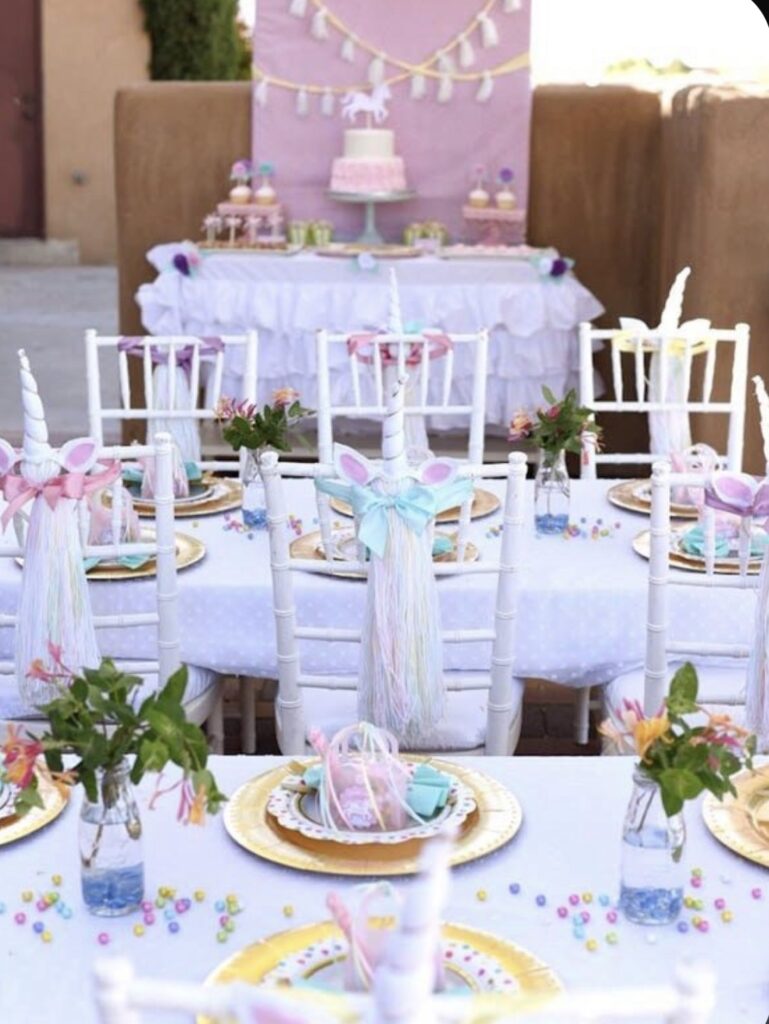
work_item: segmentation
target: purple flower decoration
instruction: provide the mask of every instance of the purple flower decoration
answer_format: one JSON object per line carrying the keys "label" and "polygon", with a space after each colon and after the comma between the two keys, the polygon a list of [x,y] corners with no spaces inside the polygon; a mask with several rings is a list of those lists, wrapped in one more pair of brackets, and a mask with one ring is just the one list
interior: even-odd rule
{"label": "purple flower decoration", "polygon": [[188,277],[191,276],[191,270],[190,263],[187,256],[183,253],[178,253],[173,256],[172,264],[175,269],[184,276]]}
{"label": "purple flower decoration", "polygon": [[500,169],[498,177],[500,183],[508,185],[514,180],[514,173],[510,167],[504,167]]}
{"label": "purple flower decoration", "polygon": [[565,274],[569,268],[569,263],[563,257],[556,257],[553,261],[549,272],[551,277],[559,277]]}

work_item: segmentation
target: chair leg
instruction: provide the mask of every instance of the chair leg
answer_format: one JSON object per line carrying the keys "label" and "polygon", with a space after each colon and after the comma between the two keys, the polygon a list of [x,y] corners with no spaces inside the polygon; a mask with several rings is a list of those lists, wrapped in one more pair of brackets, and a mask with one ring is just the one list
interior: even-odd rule
{"label": "chair leg", "polygon": [[255,754],[257,749],[256,734],[256,688],[253,680],[241,675],[239,679],[239,690],[241,721],[241,737],[242,753],[247,754]]}
{"label": "chair leg", "polygon": [[578,689],[577,694],[577,698],[575,704],[574,739],[577,744],[584,745],[588,743],[589,731],[590,693],[590,686]]}
{"label": "chair leg", "polygon": [[206,722],[206,731],[210,750],[212,754],[224,754],[224,720],[223,713],[224,693],[223,686],[220,685],[216,701],[212,710]]}

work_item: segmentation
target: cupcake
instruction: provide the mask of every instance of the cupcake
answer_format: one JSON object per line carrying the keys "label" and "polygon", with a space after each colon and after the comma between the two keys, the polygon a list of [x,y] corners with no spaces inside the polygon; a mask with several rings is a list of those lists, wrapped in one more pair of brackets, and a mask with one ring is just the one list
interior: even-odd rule
{"label": "cupcake", "polygon": [[259,164],[258,171],[262,178],[261,185],[255,190],[254,195],[255,202],[260,205],[273,205],[277,203],[277,193],[271,183],[271,178],[274,173],[274,166],[268,162],[263,162]]}
{"label": "cupcake", "polygon": [[515,194],[510,187],[514,177],[513,171],[509,168],[505,167],[499,171],[498,180],[501,186],[495,195],[495,201],[497,208],[504,210],[511,210],[515,208],[517,200]]}
{"label": "cupcake", "polygon": [[489,206],[490,197],[488,191],[484,188],[485,171],[485,167],[479,164],[475,166],[473,174],[474,176],[474,185],[468,195],[468,203],[471,207],[482,208]]}
{"label": "cupcake", "polygon": [[242,159],[235,162],[232,166],[230,176],[230,180],[235,182],[235,186],[230,190],[229,195],[230,202],[237,204],[246,204],[250,202],[252,198],[252,190],[250,186],[252,175],[252,168],[251,161],[247,159]]}

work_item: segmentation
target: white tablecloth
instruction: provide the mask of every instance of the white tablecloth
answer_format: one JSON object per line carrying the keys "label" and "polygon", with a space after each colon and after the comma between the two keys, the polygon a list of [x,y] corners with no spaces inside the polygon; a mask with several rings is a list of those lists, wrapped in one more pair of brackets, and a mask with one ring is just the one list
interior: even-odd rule
{"label": "white tablecloth", "polygon": [[[648,518],[617,510],[606,501],[607,481],[572,481],[571,521],[588,537],[535,537],[533,521],[533,482],[527,482],[527,539],[516,633],[516,675],[544,678],[576,687],[606,682],[624,670],[642,664],[644,654],[648,563],[632,551],[631,539],[650,524]],[[276,663],[267,532],[254,531],[251,536],[229,529],[222,515],[198,520],[178,520],[177,529],[202,538],[208,548],[204,562],[179,573],[182,656],[187,662],[221,671],[276,677]],[[750,642],[755,598],[751,592],[715,592],[693,587],[670,589],[670,628],[678,638],[701,637],[714,641]],[[364,582],[299,573],[293,576],[299,622],[352,627],[362,622]],[[495,583],[491,574],[439,580],[443,627],[453,629],[492,624]],[[148,579],[117,583],[92,583],[90,589],[94,611],[115,613],[149,608],[155,587]],[[350,644],[305,644],[301,646],[304,667],[311,672],[331,672],[357,664],[357,647]],[[304,533],[317,529],[312,483],[306,481],[285,480],[288,512],[301,519]],[[104,638],[103,650],[125,657],[151,654],[151,631],[138,638],[135,631],[124,630]],[[502,522],[500,513],[473,522],[471,536],[483,558],[498,558],[501,539],[494,531]],[[489,667],[490,649],[484,645],[449,645],[446,651],[446,667],[462,669]],[[17,564],[0,559],[0,611],[12,611],[17,604],[21,574]],[[0,657],[10,654],[11,630],[0,630]],[[503,483],[485,483],[486,488],[502,494]]]}
{"label": "white tablecloth", "polygon": [[[136,296],[146,331],[159,335],[215,335],[257,327],[260,334],[259,380],[261,400],[267,400],[274,388],[289,385],[299,390],[309,407],[315,407],[315,331],[321,327],[340,332],[385,326],[388,302],[388,266],[397,267],[404,322],[456,332],[469,332],[485,327],[491,331],[487,402],[487,422],[506,425],[517,408],[541,403],[541,385],[546,382],[558,395],[578,383],[577,324],[603,313],[601,304],[572,274],[556,279],[543,277],[527,259],[447,260],[432,256],[394,261],[379,261],[374,272],[361,270],[355,260],[324,257],[305,252],[292,256],[218,253],[204,256],[201,268],[189,278],[168,267],[179,246],[170,244],[153,247],[146,257],[160,273],[154,282],[140,286]],[[350,399],[341,352],[332,368],[334,400]],[[459,381],[470,373],[469,354],[466,367],[458,358],[455,375]],[[460,382],[458,400],[469,401],[469,386],[463,393]]]}
{"label": "white tablecloth", "polygon": [[[455,869],[445,919],[499,934],[523,946],[552,966],[568,988],[667,983],[679,957],[702,958],[718,973],[718,1006],[712,1024],[763,1024],[769,1009],[769,961],[766,941],[768,888],[766,871],[739,858],[718,844],[704,827],[697,804],[688,807],[685,865],[703,869],[704,886],[689,892],[704,899],[710,932],[679,933],[674,927],[650,929],[623,921],[609,925],[596,897],[604,892],[614,900],[618,892],[621,823],[630,793],[631,758],[473,758],[465,762],[505,782],[520,800],[525,820],[512,843],[483,860]],[[246,945],[285,928],[328,919],[324,899],[331,887],[346,892],[355,881],[300,873],[261,861],[230,841],[220,820],[210,820],[202,830],[175,824],[175,797],[166,797],[154,812],[146,810],[147,785],[142,792],[147,889],[154,895],[159,885],[176,886],[180,897],[204,888],[207,900],[180,917],[181,931],[169,935],[161,914],[141,939],[131,933],[137,918],[106,920],[92,918],[81,905],[76,831],[80,793],[58,821],[25,841],[0,849],[0,898],[6,908],[0,919],[0,1019],[6,1024],[95,1024],[90,981],[91,962],[99,955],[127,955],[142,975],[200,981],[224,958]],[[230,794],[247,779],[278,764],[278,758],[213,758],[212,765],[221,787]],[[599,951],[590,953],[555,912],[571,893],[594,893],[586,935],[599,940]],[[41,915],[19,898],[22,890],[48,891],[52,873],[63,875],[62,897],[75,911],[71,920],[63,920],[51,910]],[[227,945],[218,944],[214,901],[234,891],[245,908]],[[19,909],[49,925],[54,941],[45,945],[31,927],[14,924],[13,916]],[[711,906],[722,895],[735,917],[726,925]],[[99,947],[96,935],[104,930],[111,938],[109,946]],[[763,901],[750,898],[754,886],[764,886]],[[606,945],[605,934],[616,930],[619,944]],[[517,897],[507,891],[514,881],[522,887]],[[290,922],[282,913],[287,904],[295,910]],[[547,906],[537,907],[535,897],[546,895]],[[484,903],[476,899],[479,888],[488,894]],[[153,1016],[153,1022],[178,1020]]]}

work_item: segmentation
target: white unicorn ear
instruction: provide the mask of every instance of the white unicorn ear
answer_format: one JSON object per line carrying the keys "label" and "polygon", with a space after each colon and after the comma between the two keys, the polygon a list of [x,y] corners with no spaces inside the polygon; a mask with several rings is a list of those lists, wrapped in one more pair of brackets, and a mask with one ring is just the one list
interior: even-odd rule
{"label": "white unicorn ear", "polygon": [[450,482],[456,477],[458,469],[458,463],[455,459],[443,458],[431,458],[422,463],[418,469],[417,478],[419,482],[427,486],[439,486]]}
{"label": "white unicorn ear", "polygon": [[359,452],[350,447],[337,443],[334,446],[333,462],[338,476],[349,483],[361,486],[367,485],[377,474],[377,469],[371,461]]}
{"label": "white unicorn ear", "polygon": [[10,472],[13,467],[18,460],[19,456],[13,447],[6,441],[0,438],[0,476],[3,476]]}
{"label": "white unicorn ear", "polygon": [[85,437],[71,440],[63,445],[60,451],[60,463],[64,469],[70,472],[87,473],[97,461],[98,444],[93,438]]}

